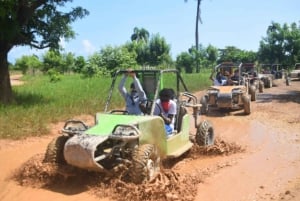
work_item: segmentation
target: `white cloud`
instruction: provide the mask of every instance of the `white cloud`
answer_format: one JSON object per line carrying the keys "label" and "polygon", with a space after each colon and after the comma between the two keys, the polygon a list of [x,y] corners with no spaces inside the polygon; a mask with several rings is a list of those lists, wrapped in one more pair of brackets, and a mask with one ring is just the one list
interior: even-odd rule
{"label": "white cloud", "polygon": [[84,51],[89,54],[93,53],[96,49],[91,43],[89,40],[86,39],[82,41],[82,44],[84,48]]}

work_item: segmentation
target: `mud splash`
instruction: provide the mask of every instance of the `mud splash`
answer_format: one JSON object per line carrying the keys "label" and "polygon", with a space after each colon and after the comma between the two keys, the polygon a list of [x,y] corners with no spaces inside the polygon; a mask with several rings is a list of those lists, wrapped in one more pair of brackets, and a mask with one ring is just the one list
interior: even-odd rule
{"label": "mud splash", "polygon": [[92,194],[100,198],[110,198],[113,200],[130,200],[134,201],[143,200],[176,200],[180,201],[187,200],[193,200],[197,194],[197,184],[201,183],[206,177],[217,171],[219,167],[201,170],[202,169],[196,169],[186,173],[177,172],[171,168],[178,162],[183,159],[193,159],[203,155],[212,156],[224,156],[244,151],[242,147],[236,144],[228,143],[218,138],[213,146],[205,147],[201,147],[196,145],[185,155],[177,159],[163,161],[160,174],[152,181],[146,184],[135,185],[127,180],[125,172],[120,172],[114,176],[91,172],[79,169],[66,165],[61,165],[43,162],[44,154],[39,154],[34,156],[21,166],[15,173],[13,178],[22,186],[30,186],[34,188],[46,188],[52,190],[58,190],[59,188],[68,189],[74,193],[81,191],[88,191]]}
{"label": "mud splash", "polygon": [[198,157],[199,153],[201,155],[206,155],[210,156],[217,155],[228,155],[243,152],[246,150],[245,148],[233,142],[229,143],[219,138],[217,138],[214,143],[214,145],[205,147],[197,146],[193,146],[191,153],[191,158]]}

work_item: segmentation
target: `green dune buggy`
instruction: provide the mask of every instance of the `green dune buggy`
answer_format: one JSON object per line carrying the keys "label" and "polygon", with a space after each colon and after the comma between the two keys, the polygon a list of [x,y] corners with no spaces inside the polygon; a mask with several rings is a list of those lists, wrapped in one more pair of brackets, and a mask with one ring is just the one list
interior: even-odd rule
{"label": "green dune buggy", "polygon": [[[103,112],[96,113],[95,118],[95,124],[90,127],[80,120],[70,120],[66,122],[62,130],[63,134],[57,137],[50,142],[47,148],[44,161],[48,162],[65,163],[82,169],[94,171],[110,173],[122,166],[127,168],[127,174],[132,182],[137,183],[142,183],[153,179],[160,169],[161,160],[167,158],[177,158],[191,149],[195,142],[201,146],[208,146],[214,144],[214,130],[210,122],[205,120],[198,122],[198,118],[200,106],[196,97],[188,92],[187,88],[180,74],[177,70],[153,70],[133,70],[138,76],[148,98],[147,106],[147,110],[144,115],[128,115],[126,111],[121,108],[114,110],[110,108],[115,99],[122,99],[115,86],[120,80],[120,76],[128,71],[120,70],[114,73],[106,104]],[[168,138],[165,132],[163,118],[153,115],[154,107],[153,103],[158,97],[159,90],[165,87],[173,88],[175,93],[174,99],[177,103],[177,110],[175,132]],[[195,127],[195,134],[191,135],[191,125]],[[192,111],[190,115],[188,111]]]}

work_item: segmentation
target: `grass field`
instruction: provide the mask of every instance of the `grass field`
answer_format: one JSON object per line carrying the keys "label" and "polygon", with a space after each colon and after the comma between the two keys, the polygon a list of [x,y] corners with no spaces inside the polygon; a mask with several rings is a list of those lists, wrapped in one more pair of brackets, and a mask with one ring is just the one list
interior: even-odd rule
{"label": "grass field", "polygon": [[[54,83],[49,81],[49,77],[44,75],[39,76],[24,76],[23,80],[26,84],[19,86],[14,86],[13,89],[15,96],[15,103],[8,106],[0,105],[0,138],[19,139],[31,136],[41,136],[49,133],[48,127],[50,123],[55,123],[60,121],[64,121],[78,115],[87,114],[93,115],[97,112],[103,111],[111,82],[111,77],[82,78],[80,75],[63,75],[61,80]],[[212,82],[208,79],[209,72],[203,72],[200,74],[181,74],[190,92],[206,89]],[[115,100],[114,98],[112,105],[115,107],[121,107],[125,104],[122,98]]]}

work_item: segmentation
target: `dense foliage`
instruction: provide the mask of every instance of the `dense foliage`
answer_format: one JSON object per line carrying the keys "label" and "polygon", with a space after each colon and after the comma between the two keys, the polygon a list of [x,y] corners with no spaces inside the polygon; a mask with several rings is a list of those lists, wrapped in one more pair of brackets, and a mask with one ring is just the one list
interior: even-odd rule
{"label": "dense foliage", "polygon": [[282,25],[278,23],[272,22],[270,26],[267,29],[267,36],[262,39],[258,53],[259,61],[263,63],[277,63],[281,64],[290,65],[294,64],[300,61],[300,24],[293,23],[289,25],[286,23]]}

